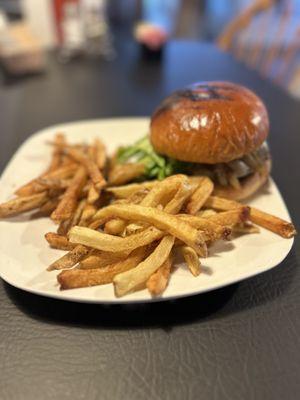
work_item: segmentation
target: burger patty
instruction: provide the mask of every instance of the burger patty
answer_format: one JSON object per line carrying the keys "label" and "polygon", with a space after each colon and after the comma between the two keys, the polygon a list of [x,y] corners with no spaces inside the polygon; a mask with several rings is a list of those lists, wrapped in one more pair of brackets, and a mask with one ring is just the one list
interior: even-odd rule
{"label": "burger patty", "polygon": [[246,155],[239,159],[233,160],[227,163],[211,164],[198,164],[196,168],[193,167],[193,174],[198,175],[203,175],[207,176],[215,182],[223,186],[227,186],[229,185],[237,189],[240,188],[240,179],[244,178],[261,169],[266,161],[271,158],[267,142],[264,142],[261,146],[253,152]]}

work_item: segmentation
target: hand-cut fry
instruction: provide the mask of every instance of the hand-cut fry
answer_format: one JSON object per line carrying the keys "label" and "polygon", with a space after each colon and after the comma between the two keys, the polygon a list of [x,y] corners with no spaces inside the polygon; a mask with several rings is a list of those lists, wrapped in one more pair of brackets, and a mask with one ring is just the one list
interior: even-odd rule
{"label": "hand-cut fry", "polygon": [[83,152],[77,149],[73,148],[66,148],[65,150],[69,156],[71,156],[76,161],[80,163],[85,166],[92,181],[95,186],[95,187],[99,192],[106,184],[106,182],[96,163],[85,155]]}
{"label": "hand-cut fry", "polygon": [[66,179],[72,176],[78,167],[75,163],[73,163],[66,166],[63,166],[55,170],[43,174],[39,177],[33,180],[19,188],[15,192],[16,195],[21,196],[27,196],[44,191],[46,186],[38,182],[40,178],[47,179],[52,179],[57,180],[62,179]]}
{"label": "hand-cut fry", "polygon": [[190,195],[194,192],[195,188],[193,185],[184,183],[178,190],[175,195],[169,203],[165,206],[164,211],[164,212],[172,214],[174,214],[178,213],[181,209],[183,205]]}
{"label": "hand-cut fry", "polygon": [[171,236],[165,236],[160,242],[154,251],[143,261],[133,269],[119,274],[114,277],[113,281],[115,289],[115,292],[118,297],[122,296],[136,288],[145,283],[150,276],[166,261],[169,255],[174,244],[175,237]]}
{"label": "hand-cut fry", "polygon": [[69,251],[73,249],[76,245],[72,243],[71,244],[66,236],[63,236],[53,232],[49,232],[45,234],[45,238],[51,247],[57,249]]}
{"label": "hand-cut fry", "polygon": [[203,178],[202,182],[200,182],[198,187],[194,193],[192,195],[186,207],[187,213],[191,214],[195,214],[201,209],[205,202],[211,194],[213,190],[214,186],[212,181],[207,177],[203,177]]}
{"label": "hand-cut fry", "polygon": [[135,250],[124,260],[122,260],[110,265],[108,265],[102,268],[90,269],[75,269],[63,271],[56,277],[60,285],[61,290],[99,285],[111,283],[116,275],[134,268],[140,263],[147,254],[147,248],[142,247]]}
{"label": "hand-cut fry", "polygon": [[203,218],[208,218],[216,214],[217,212],[215,210],[211,209],[206,209],[198,211],[195,215]]}
{"label": "hand-cut fry", "polygon": [[86,199],[82,199],[78,204],[71,221],[70,228],[74,226],[79,225],[79,223],[81,219],[84,209],[85,211],[86,203]]}
{"label": "hand-cut fry", "polygon": [[250,215],[250,208],[247,206],[241,206],[241,207],[231,210],[223,212],[218,213],[208,218],[208,220],[219,224],[223,226],[233,227],[237,224],[244,222],[248,220]]}
{"label": "hand-cut fry", "polygon": [[131,196],[137,192],[142,191],[146,189],[150,189],[154,187],[157,183],[158,181],[156,180],[152,180],[154,181],[148,181],[141,183],[134,183],[126,185],[113,187],[108,187],[104,190],[111,193],[118,199],[122,199],[127,198]]}
{"label": "hand-cut fry", "polygon": [[94,143],[95,153],[95,161],[99,169],[101,170],[105,167],[106,161],[106,150],[104,144],[98,139],[96,139]]}
{"label": "hand-cut fry", "polygon": [[55,210],[59,203],[60,199],[59,197],[54,197],[56,198],[51,198],[48,200],[39,208],[39,212],[45,215],[49,215]]}
{"label": "hand-cut fry", "polygon": [[2,218],[16,215],[26,211],[29,211],[41,207],[48,199],[47,192],[43,192],[28,196],[20,197],[10,200],[4,203],[0,204],[0,218]]}
{"label": "hand-cut fry", "polygon": [[195,228],[203,231],[204,236],[207,241],[213,242],[221,238],[227,240],[231,233],[231,229],[225,225],[222,225],[209,219],[204,218],[187,214],[178,214],[177,216],[182,220],[186,222]]}
{"label": "hand-cut fry", "polygon": [[165,262],[149,277],[146,283],[147,288],[152,296],[157,296],[163,293],[167,286],[169,281],[172,267],[172,259],[170,254],[169,256]]}
{"label": "hand-cut fry", "polygon": [[199,258],[195,250],[190,247],[186,246],[181,246],[180,249],[185,260],[190,271],[194,276],[198,276],[200,274],[201,270],[201,266]]}
{"label": "hand-cut fry", "polygon": [[129,253],[127,252],[107,252],[95,250],[92,250],[90,255],[84,259],[80,262],[79,267],[81,269],[88,269],[101,268],[106,266],[110,264],[113,264],[122,260],[123,260],[128,257]]}
{"label": "hand-cut fry", "polygon": [[103,223],[111,217],[119,217],[127,220],[143,222],[151,224],[157,228],[166,232],[178,238],[188,245],[195,249],[198,254],[204,257],[207,255],[207,251],[203,235],[194,228],[185,222],[174,216],[166,213],[157,209],[154,209],[150,207],[145,207],[138,205],[111,205],[100,210],[95,214],[94,219],[103,219]]}
{"label": "hand-cut fry", "polygon": [[92,184],[88,192],[87,202],[90,204],[94,204],[99,198],[100,194],[99,192],[94,185],[95,184]]}
{"label": "hand-cut fry", "polygon": [[90,249],[86,247],[81,245],[77,245],[70,251],[62,257],[50,265],[47,269],[49,271],[56,270],[67,269],[71,268],[79,262],[86,256],[87,256],[90,251]]}
{"label": "hand-cut fry", "polygon": [[82,226],[86,226],[92,218],[96,212],[97,211],[96,207],[92,204],[90,204],[86,203],[84,208],[82,212],[81,218],[78,224],[78,225]]}
{"label": "hand-cut fry", "polygon": [[155,207],[159,204],[165,205],[175,194],[184,184],[188,185],[188,180],[186,176],[177,174],[167,178],[162,181],[158,182],[149,192],[141,202],[140,205],[148,207]]}
{"label": "hand-cut fry", "polygon": [[70,218],[75,210],[79,195],[86,181],[86,171],[84,167],[79,167],[70,185],[64,194],[58,206],[55,210],[51,215],[51,218],[55,221],[60,222],[58,221],[63,221]]}
{"label": "hand-cut fry", "polygon": [[142,176],[145,172],[145,168],[144,164],[140,163],[129,163],[127,164],[118,164],[112,168],[109,172],[108,179],[109,184],[112,185],[121,185],[131,181],[138,177]]}
{"label": "hand-cut fry", "polygon": [[164,233],[153,227],[150,227],[141,232],[124,238],[107,234],[100,232],[94,230],[89,228],[76,226],[71,229],[69,233],[69,239],[72,243],[76,243],[84,245],[100,250],[112,252],[120,252],[124,251],[126,252],[134,250],[135,248],[143,246],[151,243],[156,240],[160,239],[164,234]]}
{"label": "hand-cut fry", "polygon": [[[250,207],[250,220],[254,223],[275,233],[285,238],[291,238],[297,233],[294,225],[290,222],[281,219],[277,217],[262,211],[253,207]],[[241,206],[241,204],[237,202],[230,200],[225,199],[215,196],[210,196],[205,204],[206,206],[220,210],[230,210]]]}
{"label": "hand-cut fry", "polygon": [[70,184],[72,180],[73,179],[52,179],[44,177],[40,177],[42,178],[37,178],[36,182],[44,187],[46,189],[54,189],[65,190]]}

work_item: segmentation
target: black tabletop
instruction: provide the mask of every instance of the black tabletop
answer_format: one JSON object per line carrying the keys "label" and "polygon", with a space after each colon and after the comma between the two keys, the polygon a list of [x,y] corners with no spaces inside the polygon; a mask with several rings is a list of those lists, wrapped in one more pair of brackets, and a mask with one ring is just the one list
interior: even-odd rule
{"label": "black tabletop", "polygon": [[[0,374],[0,399],[131,399],[226,399],[235,400],[262,399],[266,400],[297,399],[300,391],[300,339],[300,300],[299,241],[297,237],[293,249],[281,265],[268,272],[234,285],[205,294],[170,302],[127,306],[104,306],[73,303],[44,298],[21,291],[3,282],[0,283],[0,349],[1,353]],[[171,91],[184,85],[199,80],[229,80],[244,84],[257,92],[264,100],[270,113],[271,127],[270,143],[274,160],[273,175],[281,190],[296,225],[300,223],[300,198],[299,194],[300,170],[300,104],[279,89],[208,44],[174,42],[167,45],[162,61],[146,61],[141,59],[138,47],[130,42],[125,42],[118,49],[118,57],[112,62],[97,60],[80,60],[67,65],[59,65],[51,55],[47,73],[21,82],[10,81],[0,89],[0,112],[1,124],[0,147],[0,166],[2,170],[18,146],[30,135],[41,128],[61,122],[92,118],[149,115],[160,100]]]}

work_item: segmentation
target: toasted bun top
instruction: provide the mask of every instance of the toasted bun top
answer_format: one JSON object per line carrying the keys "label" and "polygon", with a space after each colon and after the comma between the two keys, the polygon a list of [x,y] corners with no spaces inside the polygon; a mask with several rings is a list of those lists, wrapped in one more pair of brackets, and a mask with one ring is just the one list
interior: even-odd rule
{"label": "toasted bun top", "polygon": [[150,137],[153,146],[158,153],[184,161],[212,164],[231,161],[253,151],[261,145],[268,135],[269,127],[269,121],[266,109],[261,99],[247,88],[230,82],[200,82],[182,90],[176,91],[164,100],[156,110],[151,118]]}

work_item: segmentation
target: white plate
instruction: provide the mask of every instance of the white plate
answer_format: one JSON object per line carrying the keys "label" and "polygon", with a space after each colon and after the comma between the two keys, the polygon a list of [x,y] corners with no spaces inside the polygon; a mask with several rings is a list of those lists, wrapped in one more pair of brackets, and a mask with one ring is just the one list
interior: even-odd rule
{"label": "white plate", "polygon": [[[112,284],[87,288],[60,291],[56,282],[56,272],[47,272],[46,267],[65,252],[50,249],[43,236],[46,232],[55,230],[55,226],[49,218],[33,219],[28,214],[5,220],[0,222],[0,274],[5,281],[18,288],[41,295],[73,301],[97,303],[115,303],[144,302],[153,300],[146,290],[136,292],[120,299],[115,298]],[[294,239],[284,239],[272,233],[262,229],[260,234],[254,234],[240,237],[230,242],[221,242],[210,249],[211,256],[202,260],[204,271],[197,279],[187,271],[185,265],[181,265],[172,276],[168,287],[160,300],[175,298],[201,293],[240,281],[268,270],[276,266],[286,257],[292,246]],[[45,143],[50,140],[57,131],[64,131],[70,142],[90,141],[95,137],[101,138],[107,146],[108,151],[113,151],[118,145],[131,143],[146,133],[148,129],[148,118],[126,118],[76,122],[48,128],[30,137],[20,148],[10,162],[2,176],[0,201],[7,201],[18,186],[36,176],[43,171],[50,157],[49,146]],[[272,180],[267,188],[263,189],[250,204],[289,220],[289,213],[275,184]]]}

